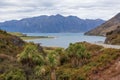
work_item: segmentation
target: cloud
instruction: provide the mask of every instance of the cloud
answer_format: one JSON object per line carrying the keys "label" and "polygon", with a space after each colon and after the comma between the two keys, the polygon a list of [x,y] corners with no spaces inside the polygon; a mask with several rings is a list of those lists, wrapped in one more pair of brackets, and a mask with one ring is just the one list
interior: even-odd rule
{"label": "cloud", "polygon": [[85,1],[81,0],[1,0],[0,3],[0,21],[3,21],[15,19],[20,19],[28,17],[38,16],[43,15],[48,15],[61,14],[66,16],[69,15],[73,15],[77,16],[81,18],[90,18],[95,19],[97,18],[108,19],[110,18],[119,12],[120,12],[120,0],[83,0]]}

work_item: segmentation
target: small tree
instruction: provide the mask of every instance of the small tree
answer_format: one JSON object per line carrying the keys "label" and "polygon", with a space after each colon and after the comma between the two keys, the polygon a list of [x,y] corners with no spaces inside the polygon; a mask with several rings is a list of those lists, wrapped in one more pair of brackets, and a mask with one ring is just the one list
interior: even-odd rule
{"label": "small tree", "polygon": [[[45,62],[44,59],[44,58],[38,49],[38,46],[32,43],[31,43],[27,44],[27,45],[22,53],[17,55],[17,60],[22,63],[23,67],[24,67],[24,71],[26,75],[27,80],[29,80],[29,76],[28,78],[29,74],[33,74],[32,70],[30,73],[30,70],[35,68],[35,67],[39,65],[39,66],[43,66]],[[26,67],[27,65],[27,69]]]}
{"label": "small tree", "polygon": [[47,62],[50,67],[51,80],[56,80],[56,69],[59,64],[59,55],[55,52],[50,52],[52,53],[48,54],[47,58]]}
{"label": "small tree", "polygon": [[90,55],[87,51],[84,45],[80,44],[76,43],[78,44],[70,44],[70,45],[66,50],[68,54],[68,55],[70,58],[72,66],[75,67],[80,66],[87,62],[87,59],[91,58],[90,57]]}
{"label": "small tree", "polygon": [[44,58],[40,53],[38,50],[38,49],[37,45],[33,44],[28,44],[25,48],[23,52],[20,54],[18,54],[17,58],[18,56],[18,61],[22,63],[23,65],[27,65],[31,67],[33,67],[37,65],[43,65],[44,63]]}
{"label": "small tree", "polygon": [[60,65],[62,65],[68,62],[68,57],[64,49],[62,48],[57,48],[55,51],[59,57],[59,61]]}

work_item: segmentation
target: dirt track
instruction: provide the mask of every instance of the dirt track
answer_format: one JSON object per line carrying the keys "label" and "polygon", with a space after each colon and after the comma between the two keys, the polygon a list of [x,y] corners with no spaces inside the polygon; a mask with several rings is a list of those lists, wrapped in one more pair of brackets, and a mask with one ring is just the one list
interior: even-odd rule
{"label": "dirt track", "polygon": [[120,49],[120,45],[112,45],[101,43],[91,43],[94,44],[99,45],[104,47],[107,48],[111,48]]}

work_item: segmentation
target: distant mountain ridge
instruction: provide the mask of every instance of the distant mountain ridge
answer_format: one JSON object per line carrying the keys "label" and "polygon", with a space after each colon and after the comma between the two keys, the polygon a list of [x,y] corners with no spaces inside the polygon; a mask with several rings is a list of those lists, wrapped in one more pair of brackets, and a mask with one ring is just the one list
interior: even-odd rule
{"label": "distant mountain ridge", "polygon": [[97,35],[106,36],[107,33],[117,29],[118,26],[120,26],[120,13],[118,13],[118,14],[109,20],[107,21],[103,24],[97,27],[96,28],[89,31],[84,34],[88,35]]}
{"label": "distant mountain ridge", "polygon": [[94,28],[97,26],[98,26],[103,23],[104,23],[104,20],[98,19],[94,20],[90,19],[81,19],[75,16],[69,16],[65,17],[59,14],[56,15],[48,16],[45,15],[36,17],[22,19],[20,20],[14,20],[8,21],[1,23],[0,24],[0,28],[7,31],[14,32],[29,32],[38,33],[36,32],[45,33],[54,33],[69,32],[85,32]]}

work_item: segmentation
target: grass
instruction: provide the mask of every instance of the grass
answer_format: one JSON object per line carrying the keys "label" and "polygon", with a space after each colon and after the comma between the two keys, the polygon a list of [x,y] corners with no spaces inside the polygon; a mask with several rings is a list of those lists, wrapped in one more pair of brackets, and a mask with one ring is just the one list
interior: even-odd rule
{"label": "grass", "polygon": [[14,35],[19,37],[24,36],[28,36],[25,34],[23,34],[19,32],[8,32],[9,34]]}
{"label": "grass", "polygon": [[40,39],[49,38],[54,38],[54,37],[42,36],[21,36],[20,38],[24,40],[36,39]]}
{"label": "grass", "polygon": [[37,39],[49,38],[53,38],[55,37],[45,36],[28,36],[25,34],[24,34],[17,32],[9,32],[9,34],[17,36],[21,38],[22,40],[26,40]]}

